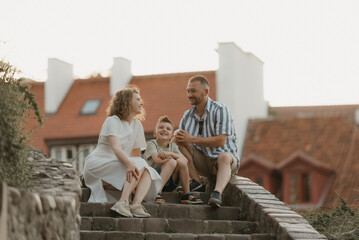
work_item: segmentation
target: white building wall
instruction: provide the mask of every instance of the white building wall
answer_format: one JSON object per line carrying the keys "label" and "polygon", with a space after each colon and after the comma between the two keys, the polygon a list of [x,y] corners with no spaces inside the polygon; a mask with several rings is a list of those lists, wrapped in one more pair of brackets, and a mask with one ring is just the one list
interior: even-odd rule
{"label": "white building wall", "polygon": [[114,60],[110,81],[110,96],[114,96],[117,91],[127,86],[130,81],[132,77],[131,68],[131,62],[128,60],[124,58],[120,57],[115,57]]}
{"label": "white building wall", "polygon": [[72,65],[61,60],[54,58],[50,58],[52,59],[48,59],[48,77],[45,83],[45,113],[50,114],[55,114],[64,99],[70,88],[74,80],[73,75],[73,67]]}
{"label": "white building wall", "polygon": [[238,46],[233,43],[219,43],[218,53],[219,55],[219,68],[216,73],[216,79],[217,99],[228,106],[233,116],[237,135],[237,140],[239,147],[239,154],[241,157],[247,126],[248,120],[254,118],[267,118],[267,103],[264,99],[263,90],[263,64],[257,57],[250,53],[243,52]]}

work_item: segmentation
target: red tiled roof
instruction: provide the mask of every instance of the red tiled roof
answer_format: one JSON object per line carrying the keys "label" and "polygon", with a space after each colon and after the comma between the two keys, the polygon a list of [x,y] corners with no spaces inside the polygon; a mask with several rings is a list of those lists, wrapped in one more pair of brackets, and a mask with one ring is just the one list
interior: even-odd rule
{"label": "red tiled roof", "polygon": [[[98,78],[80,79],[75,80],[57,112],[52,116],[45,117],[45,122],[44,127],[35,129],[32,135],[31,145],[41,149],[45,152],[48,150],[44,141],[47,140],[92,137],[98,136],[103,122],[106,117],[106,112],[110,99],[109,78],[96,77]],[[142,76],[134,76],[129,83],[139,87],[146,111],[146,118],[143,123],[145,132],[152,132],[159,117],[166,114],[171,118],[175,126],[178,126],[180,119],[182,118],[183,112],[191,107],[186,96],[186,88],[188,79],[193,76],[199,74],[205,75],[208,79],[211,87],[210,92],[211,99],[216,99],[215,88],[215,71],[208,71],[204,72],[197,72],[165,74]],[[81,115],[80,111],[84,103],[90,99],[100,99],[101,103],[95,115]],[[44,83],[30,82],[31,86],[31,91],[36,94],[36,98],[41,109],[44,109]],[[30,125],[36,124],[32,119]]]}
{"label": "red tiled roof", "polygon": [[[335,203],[338,198],[335,192],[342,194],[349,203],[353,204],[354,196],[359,200],[359,173],[359,132],[355,126],[350,124],[342,117],[335,117],[298,118],[286,119],[260,120],[251,120],[249,123],[243,150],[243,157],[254,154],[262,157],[271,163],[277,165],[281,163],[296,151],[301,151],[320,162],[320,165],[336,171],[336,176],[332,187],[325,202],[326,205],[331,205]],[[359,205],[358,200],[355,204]]]}
{"label": "red tiled roof", "polygon": [[321,118],[285,119],[263,120],[251,120],[248,125],[243,152],[243,156],[252,153],[259,155],[275,163],[283,160],[295,151],[300,150],[331,166],[335,166],[344,158],[348,152],[351,136],[352,128],[342,117],[325,117]]}
{"label": "red tiled roof", "polygon": [[283,169],[290,165],[292,162],[297,161],[298,157],[299,158],[308,165],[309,165],[317,169],[325,172],[328,174],[330,174],[334,172],[334,169],[331,168],[331,166],[319,161],[311,156],[301,151],[295,151],[289,156],[285,159],[281,161],[277,167],[279,169]]}
{"label": "red tiled roof", "polygon": [[210,71],[206,72],[199,72],[183,73],[167,74],[143,76],[134,76],[130,83],[139,87],[141,92],[141,96],[144,102],[144,106],[146,111],[146,118],[143,123],[145,132],[152,132],[158,119],[161,115],[168,115],[176,127],[179,125],[179,122],[182,117],[185,110],[191,108],[186,94],[186,90],[188,79],[194,75],[201,74],[206,76],[210,83],[210,96],[212,99],[216,99],[215,82],[215,71]]}
{"label": "red tiled roof", "polygon": [[326,200],[326,205],[331,205],[339,202],[338,195],[347,201],[347,203],[352,205],[356,208],[359,208],[359,147],[359,128],[355,125],[353,132],[349,150],[348,155],[341,164],[342,166],[341,170],[338,174],[338,179],[332,187],[331,190],[331,194]]}
{"label": "red tiled roof", "polygon": [[275,166],[269,161],[268,160],[254,154],[249,154],[243,159],[240,165],[239,173],[241,170],[241,168],[245,168],[248,165],[254,163],[266,169],[270,170],[274,170],[275,168]]}
{"label": "red tiled roof", "polygon": [[355,120],[355,112],[359,105],[325,105],[321,106],[304,106],[282,107],[271,107],[274,117],[283,119],[284,118],[300,118],[317,117],[340,116],[344,117],[351,124],[353,124]]}

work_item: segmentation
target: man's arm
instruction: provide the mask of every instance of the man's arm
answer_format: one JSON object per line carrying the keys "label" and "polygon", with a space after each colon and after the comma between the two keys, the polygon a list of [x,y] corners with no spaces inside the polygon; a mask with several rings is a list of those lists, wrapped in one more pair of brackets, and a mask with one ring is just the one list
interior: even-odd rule
{"label": "man's arm", "polygon": [[176,142],[181,143],[195,143],[195,144],[207,147],[223,147],[225,144],[226,140],[228,136],[224,134],[219,135],[211,137],[199,137],[193,136],[187,132],[183,130],[179,130],[176,132],[175,139],[176,137]]}

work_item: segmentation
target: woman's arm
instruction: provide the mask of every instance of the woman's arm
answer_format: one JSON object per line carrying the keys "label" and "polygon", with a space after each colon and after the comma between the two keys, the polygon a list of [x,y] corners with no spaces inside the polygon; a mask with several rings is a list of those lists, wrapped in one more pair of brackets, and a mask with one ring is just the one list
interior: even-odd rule
{"label": "woman's arm", "polygon": [[126,154],[121,147],[119,138],[116,136],[108,136],[106,137],[109,142],[112,149],[114,153],[118,159],[120,161],[127,167],[126,176],[127,181],[130,182],[132,181],[132,176],[134,176],[138,181],[139,170],[130,160]]}
{"label": "woman's arm", "polygon": [[133,149],[132,149],[131,153],[131,157],[141,157],[141,149],[139,148],[135,148]]}

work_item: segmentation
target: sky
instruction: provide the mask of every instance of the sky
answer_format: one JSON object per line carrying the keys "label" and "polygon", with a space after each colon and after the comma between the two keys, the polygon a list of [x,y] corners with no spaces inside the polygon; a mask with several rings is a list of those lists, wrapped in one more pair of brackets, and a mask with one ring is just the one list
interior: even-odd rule
{"label": "sky", "polygon": [[109,76],[114,57],[123,57],[130,60],[133,75],[145,75],[163,73],[187,72],[218,69],[218,54],[216,50],[219,42],[233,42],[245,52],[250,52],[263,61],[264,98],[272,106],[287,106],[359,104],[359,1],[354,0],[190,0],[20,0],[0,0],[1,11],[0,18],[0,58],[18,67],[24,76],[39,81],[45,81],[47,77],[47,58],[57,58],[74,65],[74,78],[84,78],[96,73]]}

